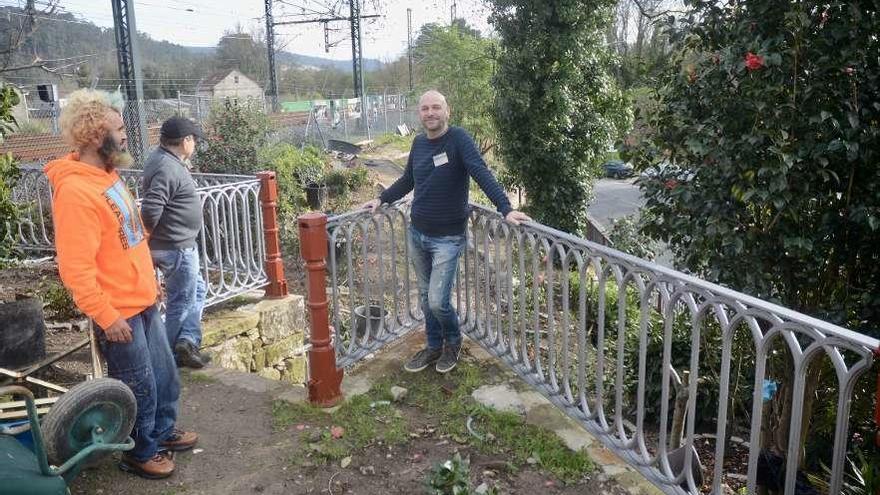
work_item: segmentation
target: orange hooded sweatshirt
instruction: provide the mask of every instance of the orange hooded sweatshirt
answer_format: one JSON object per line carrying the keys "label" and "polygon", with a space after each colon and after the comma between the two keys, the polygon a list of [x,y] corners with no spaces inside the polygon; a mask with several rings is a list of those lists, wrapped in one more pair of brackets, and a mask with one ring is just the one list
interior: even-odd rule
{"label": "orange hooded sweatshirt", "polygon": [[107,328],[118,319],[133,317],[157,301],[157,283],[145,232],[136,203],[116,171],[109,172],[79,161],[76,152],[63,158],[49,162],[44,169],[53,188],[53,216],[55,232],[55,242],[60,275],[64,284],[71,292],[77,306],[102,328]]}

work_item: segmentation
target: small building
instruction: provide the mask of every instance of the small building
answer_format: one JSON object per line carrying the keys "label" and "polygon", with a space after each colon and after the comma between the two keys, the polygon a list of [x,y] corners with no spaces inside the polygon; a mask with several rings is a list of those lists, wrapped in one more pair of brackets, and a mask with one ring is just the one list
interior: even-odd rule
{"label": "small building", "polygon": [[257,83],[252,80],[236,69],[225,69],[201,80],[198,84],[196,90],[196,95],[201,98],[214,99],[223,99],[227,98],[240,99],[245,99],[250,98],[262,101],[264,96],[263,88]]}

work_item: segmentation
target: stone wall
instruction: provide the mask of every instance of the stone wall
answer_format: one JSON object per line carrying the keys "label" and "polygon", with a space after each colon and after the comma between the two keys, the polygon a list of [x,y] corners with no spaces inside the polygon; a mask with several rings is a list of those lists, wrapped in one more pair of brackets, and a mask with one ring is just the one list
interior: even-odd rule
{"label": "stone wall", "polygon": [[203,322],[202,351],[211,355],[215,366],[254,373],[267,378],[303,385],[307,380],[307,361],[306,346],[308,342],[308,326],[305,319],[304,298],[299,295],[291,295],[283,299],[264,300],[234,309],[206,315]]}

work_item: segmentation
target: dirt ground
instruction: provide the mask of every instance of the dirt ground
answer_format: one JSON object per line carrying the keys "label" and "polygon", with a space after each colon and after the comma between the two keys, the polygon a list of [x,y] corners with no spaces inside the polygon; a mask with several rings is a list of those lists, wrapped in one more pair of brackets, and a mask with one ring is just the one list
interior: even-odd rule
{"label": "dirt ground", "polygon": [[409,440],[402,444],[390,445],[379,440],[350,453],[350,465],[335,461],[326,463],[309,455],[311,437],[326,437],[327,428],[332,421],[306,417],[280,429],[273,417],[273,404],[270,396],[232,387],[197,376],[185,375],[181,409],[181,427],[197,429],[201,436],[197,451],[176,454],[178,471],[168,480],[148,481],[123,473],[116,468],[115,458],[102,461],[99,467],[83,472],[71,487],[72,495],[123,493],[168,495],[175,494],[353,494],[374,495],[427,493],[426,483],[434,465],[451,458],[455,452],[471,460],[470,475],[473,488],[484,482],[505,494],[622,494],[626,492],[612,483],[592,477],[567,485],[550,475],[528,466],[511,467],[505,454],[486,455],[461,440],[445,437],[436,427],[436,419],[426,415],[420,408],[404,403],[394,406],[404,420]]}

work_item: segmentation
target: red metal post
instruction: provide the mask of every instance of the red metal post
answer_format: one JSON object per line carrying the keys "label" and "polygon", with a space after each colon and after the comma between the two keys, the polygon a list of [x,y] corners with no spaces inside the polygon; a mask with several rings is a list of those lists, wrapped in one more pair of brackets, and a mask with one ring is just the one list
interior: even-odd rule
{"label": "red metal post", "polygon": [[263,171],[256,174],[261,182],[260,198],[263,221],[263,228],[266,250],[266,256],[265,269],[270,283],[266,288],[265,297],[273,299],[286,297],[288,293],[287,283],[284,274],[283,261],[281,256],[279,230],[277,212],[277,200],[278,196],[276,176],[274,171]]}
{"label": "red metal post", "polygon": [[329,322],[328,300],[326,294],[326,260],[328,253],[327,218],[325,214],[314,212],[302,215],[298,219],[301,251],[307,273],[308,283],[308,305],[310,313],[311,331],[309,358],[309,367],[310,377],[308,385],[309,401],[317,406],[330,407],[339,402],[342,397],[340,386],[344,372],[336,367],[335,350],[331,344],[331,328]]}

